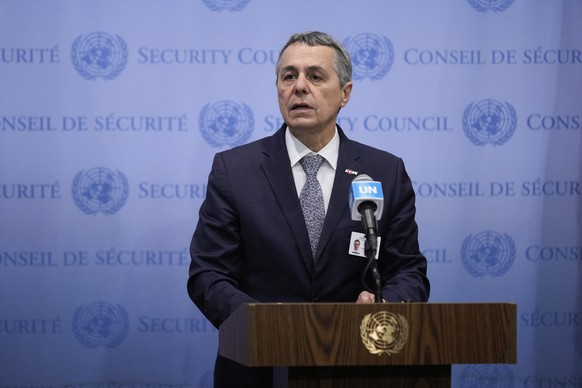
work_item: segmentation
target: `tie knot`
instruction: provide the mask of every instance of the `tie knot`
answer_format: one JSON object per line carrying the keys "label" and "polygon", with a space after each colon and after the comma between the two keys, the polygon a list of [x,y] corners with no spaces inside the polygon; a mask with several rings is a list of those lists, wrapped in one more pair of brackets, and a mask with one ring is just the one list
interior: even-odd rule
{"label": "tie knot", "polygon": [[319,169],[323,163],[324,159],[321,155],[315,154],[311,154],[303,157],[300,161],[300,163],[305,172],[309,176],[316,175]]}

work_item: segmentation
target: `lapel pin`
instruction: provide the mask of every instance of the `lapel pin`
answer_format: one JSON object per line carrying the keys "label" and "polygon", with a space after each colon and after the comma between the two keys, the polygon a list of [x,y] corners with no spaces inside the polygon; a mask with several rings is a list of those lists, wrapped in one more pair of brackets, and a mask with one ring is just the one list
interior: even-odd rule
{"label": "lapel pin", "polygon": [[351,169],[347,169],[346,168],[345,173],[352,175],[358,175],[358,172]]}

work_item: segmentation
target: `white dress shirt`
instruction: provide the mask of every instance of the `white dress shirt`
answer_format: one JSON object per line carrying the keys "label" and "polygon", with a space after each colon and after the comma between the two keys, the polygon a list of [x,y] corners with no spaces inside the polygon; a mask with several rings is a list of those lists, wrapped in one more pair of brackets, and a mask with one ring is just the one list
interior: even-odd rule
{"label": "white dress shirt", "polygon": [[[324,200],[325,210],[327,211],[332,191],[339,152],[339,136],[336,128],[334,136],[328,144],[321,150],[317,154],[321,155],[325,160],[318,172],[317,177],[322,189]],[[285,133],[285,141],[289,156],[291,166],[298,197],[306,181],[306,175],[299,161],[306,155],[315,153],[308,148],[302,143],[287,129]]]}

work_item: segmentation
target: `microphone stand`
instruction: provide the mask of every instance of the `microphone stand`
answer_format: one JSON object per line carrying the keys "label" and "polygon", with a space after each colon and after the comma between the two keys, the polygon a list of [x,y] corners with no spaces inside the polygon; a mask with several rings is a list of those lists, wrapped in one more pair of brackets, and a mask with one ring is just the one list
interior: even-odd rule
{"label": "microphone stand", "polygon": [[[375,257],[377,249],[377,236],[376,232],[377,228],[377,221],[374,216],[373,209],[372,207],[371,211],[364,211],[362,215],[362,222],[366,233],[365,252],[368,262],[364,270],[362,277],[362,281],[366,286],[365,276],[371,268],[371,272],[374,282],[374,288],[373,292],[375,296],[375,303],[383,303],[381,278]],[[365,209],[368,206],[364,206]]]}
{"label": "microphone stand", "polygon": [[368,244],[368,239],[366,239],[365,248],[365,252],[368,262],[365,268],[363,274],[363,278],[365,275],[371,268],[371,272],[373,279],[374,283],[374,287],[375,303],[383,303],[382,288],[381,282],[381,278],[378,267],[375,257],[376,249],[370,249],[370,245],[375,245],[373,244]]}

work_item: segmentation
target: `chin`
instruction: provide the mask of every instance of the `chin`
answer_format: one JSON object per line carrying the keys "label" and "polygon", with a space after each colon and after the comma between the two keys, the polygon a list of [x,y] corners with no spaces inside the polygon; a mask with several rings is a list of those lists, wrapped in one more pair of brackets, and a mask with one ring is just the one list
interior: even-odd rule
{"label": "chin", "polygon": [[296,116],[290,115],[287,118],[286,122],[290,125],[299,126],[307,126],[316,125],[316,120],[314,120],[314,117],[300,116],[294,115]]}
{"label": "chin", "polygon": [[291,120],[288,122],[286,122],[288,126],[289,127],[294,129],[295,130],[308,130],[314,127],[316,125],[312,122],[308,122],[303,120]]}

